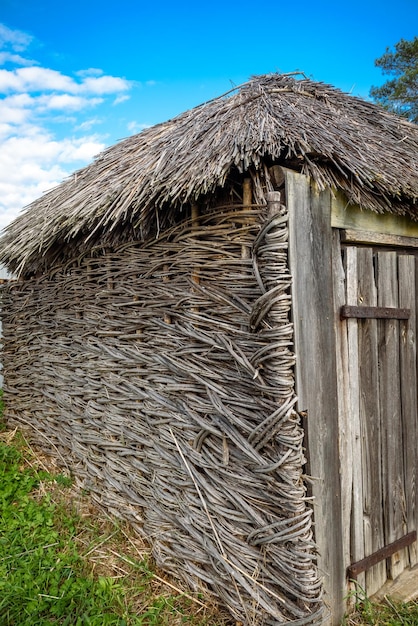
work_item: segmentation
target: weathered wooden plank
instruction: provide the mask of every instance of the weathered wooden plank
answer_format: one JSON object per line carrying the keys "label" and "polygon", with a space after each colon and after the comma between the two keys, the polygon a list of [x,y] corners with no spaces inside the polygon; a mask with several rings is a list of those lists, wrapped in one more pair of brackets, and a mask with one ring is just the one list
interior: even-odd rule
{"label": "weathered wooden plank", "polygon": [[336,193],[332,199],[331,216],[331,221],[332,227],[343,229],[349,229],[379,233],[384,234],[418,238],[418,223],[411,220],[408,217],[395,215],[389,213],[379,214],[356,205],[349,205],[346,199],[342,193]]}
{"label": "weathered wooden plank", "polygon": [[412,248],[418,248],[418,237],[409,237],[387,233],[387,234],[349,229],[343,229],[341,232],[341,237],[343,242],[352,243],[385,246],[391,247]]}
{"label": "weathered wooden plank", "polygon": [[[378,323],[376,319],[364,319],[358,322],[359,399],[360,403],[359,418],[360,416],[362,492],[364,554],[366,558],[385,546],[384,532],[382,501],[381,452],[379,385],[378,374],[379,370],[378,355]],[[358,300],[364,307],[377,308],[377,295],[372,248],[359,248],[357,254]],[[365,590],[368,595],[374,594],[386,581],[386,563],[381,561],[365,572]]]}
{"label": "weathered wooden plank", "polygon": [[[404,517],[406,500],[403,475],[404,470],[403,465],[400,374],[399,349],[399,320],[381,320],[380,325],[380,383],[382,446],[382,468],[383,496],[385,516],[385,535],[386,543],[391,543],[405,534]],[[398,285],[397,256],[395,252],[380,251],[377,255],[378,261],[378,306],[398,307]],[[406,555],[401,551],[389,559],[389,574],[391,578],[395,578],[402,572],[406,565]]]}
{"label": "weathered wooden plank", "polygon": [[331,614],[329,623],[339,624],[344,611],[344,592],[345,574],[342,553],[341,503],[338,445],[338,422],[336,418],[338,407],[334,324],[333,287],[331,249],[330,191],[319,193],[306,176],[285,169],[286,195],[289,214],[289,254],[290,268],[293,279],[292,296],[295,348],[297,356],[296,375],[296,389],[298,396],[298,410],[307,412],[308,451],[311,473],[314,479],[312,489],[314,497],[315,537],[320,555],[319,565],[322,572],[326,603],[330,608]]}
{"label": "weathered wooden plank", "polygon": [[[417,511],[416,507],[417,459],[417,416],[418,412],[417,399],[416,342],[416,276],[415,257],[408,255],[403,255],[398,257],[399,291],[399,305],[410,308],[410,318],[408,322],[401,323],[401,333],[400,337],[401,347],[400,368],[401,386],[402,420],[405,478],[406,513],[407,531],[417,530],[416,519]],[[409,549],[410,566],[414,566],[417,562],[417,545],[415,541]]]}
{"label": "weathered wooden plank", "polygon": [[352,423],[352,413],[349,380],[349,365],[350,361],[347,332],[347,320],[339,317],[338,312],[346,302],[345,270],[342,257],[343,253],[340,243],[340,232],[334,228],[333,233],[333,243],[332,258],[334,285],[335,326],[336,342],[336,359],[338,390],[338,419],[341,489],[341,507],[343,542],[343,561],[345,570],[351,563],[351,522],[353,491],[353,446]]}
{"label": "weathered wooden plank", "polygon": [[[364,548],[363,500],[362,467],[362,453],[360,411],[359,359],[358,346],[358,321],[352,318],[347,320],[348,346],[349,359],[348,363],[349,385],[349,404],[350,410],[353,464],[352,473],[352,510],[350,527],[351,531],[351,557],[355,562],[365,557]],[[349,246],[346,250],[346,300],[349,305],[358,305],[358,248]],[[361,587],[365,588],[365,575],[363,574],[357,579]]]}
{"label": "weathered wooden plank", "polygon": [[[252,182],[251,178],[245,178],[243,182],[243,206],[244,210],[248,209],[252,202]],[[251,248],[247,245],[242,245],[242,250],[241,255],[243,259],[249,259],[251,256]]]}

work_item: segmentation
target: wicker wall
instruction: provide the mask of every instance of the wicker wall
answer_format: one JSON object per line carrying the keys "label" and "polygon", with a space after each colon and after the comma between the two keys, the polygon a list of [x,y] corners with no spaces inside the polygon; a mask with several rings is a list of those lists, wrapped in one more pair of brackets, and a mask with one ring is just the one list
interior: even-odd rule
{"label": "wicker wall", "polygon": [[148,245],[128,243],[113,251],[101,250],[39,278],[11,284],[3,290],[4,354],[7,418],[30,426],[35,437],[69,464],[99,502],[119,516],[132,520],[151,544],[158,563],[197,589],[203,581],[244,624],[321,623],[320,583],[314,563],[310,509],[306,506],[302,470],[302,432],[295,412],[292,367],[290,310],[286,217],[278,213],[268,219],[266,208],[254,207],[245,211],[239,207],[173,228]]}

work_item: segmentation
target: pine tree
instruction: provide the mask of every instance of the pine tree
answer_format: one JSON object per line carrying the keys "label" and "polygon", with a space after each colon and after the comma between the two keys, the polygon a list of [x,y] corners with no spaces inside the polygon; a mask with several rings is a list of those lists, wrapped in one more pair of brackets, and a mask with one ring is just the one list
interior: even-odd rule
{"label": "pine tree", "polygon": [[395,45],[395,51],[391,51],[388,47],[385,53],[375,61],[375,65],[382,68],[383,73],[394,77],[381,86],[377,87],[373,86],[370,91],[370,96],[377,102],[389,110],[406,117],[413,122],[418,123],[418,37],[414,37],[414,39],[410,41],[402,39]]}

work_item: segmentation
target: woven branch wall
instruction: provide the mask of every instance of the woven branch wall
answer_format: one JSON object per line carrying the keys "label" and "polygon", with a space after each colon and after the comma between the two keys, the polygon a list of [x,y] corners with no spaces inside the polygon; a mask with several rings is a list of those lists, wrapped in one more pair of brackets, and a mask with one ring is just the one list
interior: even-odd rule
{"label": "woven branch wall", "polygon": [[37,279],[12,283],[3,290],[3,319],[5,342],[3,357],[8,420],[30,426],[39,443],[63,458],[103,506],[133,523],[151,544],[158,564],[186,580],[192,588],[201,588],[202,581],[243,624],[319,624],[322,620],[321,586],[317,575],[311,529],[311,510],[306,503],[302,472],[302,431],[294,407],[292,329],[289,319],[290,306],[286,216],[279,212],[268,218],[265,206],[243,210],[242,206],[192,220],[168,231],[150,244],[127,243],[112,251],[99,250]]}

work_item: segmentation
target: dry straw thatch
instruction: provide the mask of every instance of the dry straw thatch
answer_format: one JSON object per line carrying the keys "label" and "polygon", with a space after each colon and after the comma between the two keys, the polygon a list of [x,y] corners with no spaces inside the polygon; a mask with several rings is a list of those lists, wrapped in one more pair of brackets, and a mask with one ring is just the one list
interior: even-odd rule
{"label": "dry straw thatch", "polygon": [[50,262],[59,258],[59,250],[64,243],[76,246],[88,238],[90,242],[102,241],[104,235],[118,237],[120,228],[130,225],[138,237],[147,235],[152,223],[162,227],[172,216],[173,206],[178,208],[212,192],[224,183],[233,169],[241,172],[260,167],[262,162],[284,164],[312,176],[321,188],[328,186],[343,190],[349,201],[378,212],[388,211],[416,217],[414,207],[418,194],[418,127],[366,101],[347,95],[332,87],[305,79],[297,80],[292,76],[272,74],[256,78],[225,95],[203,104],[171,120],[148,129],[107,149],[91,164],[34,203],[7,230],[1,242],[0,259],[12,269],[25,273],[39,270],[46,255]]}

